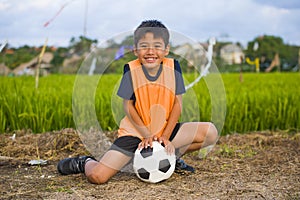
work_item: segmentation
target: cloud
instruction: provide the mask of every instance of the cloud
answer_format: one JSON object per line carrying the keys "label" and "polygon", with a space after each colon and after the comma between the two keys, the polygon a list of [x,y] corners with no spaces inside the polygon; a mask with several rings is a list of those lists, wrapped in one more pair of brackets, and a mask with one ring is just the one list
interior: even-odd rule
{"label": "cloud", "polygon": [[[8,39],[10,44],[17,45],[29,42],[34,45],[43,43],[46,37],[49,37],[49,43],[51,44],[67,46],[71,37],[77,37],[83,34],[85,18],[85,3],[88,2],[88,11],[86,20],[87,36],[100,41],[107,40],[121,33],[134,30],[142,20],[149,19],[159,19],[171,30],[181,33],[195,40],[201,41],[205,41],[212,36],[221,38],[222,34],[230,36],[222,39],[228,39],[245,43],[254,39],[257,35],[268,34],[283,37],[285,41],[300,45],[299,29],[299,25],[300,14],[298,1],[290,0],[281,1],[273,0],[262,1],[256,0],[204,0],[181,0],[177,1],[169,0],[121,0],[117,1],[105,0],[45,0],[41,1],[23,0],[9,0],[0,2],[0,10],[2,15],[0,19],[0,23],[1,33],[0,40]],[[42,27],[46,22],[53,18],[63,6],[63,9],[59,14],[47,27]]]}
{"label": "cloud", "polygon": [[300,9],[300,1],[298,0],[253,0],[257,3],[262,5],[266,5],[278,8],[289,9]]}
{"label": "cloud", "polygon": [[5,2],[0,2],[0,12],[2,12],[8,9],[9,9],[10,5],[8,1],[3,1]]}

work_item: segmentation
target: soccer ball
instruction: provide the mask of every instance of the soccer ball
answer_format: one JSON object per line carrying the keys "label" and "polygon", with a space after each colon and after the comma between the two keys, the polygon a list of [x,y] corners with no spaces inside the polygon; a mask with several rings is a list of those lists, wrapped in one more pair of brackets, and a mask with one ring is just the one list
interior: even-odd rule
{"label": "soccer ball", "polygon": [[155,141],[153,143],[153,148],[148,147],[140,150],[136,149],[133,162],[133,168],[138,178],[146,182],[153,183],[157,183],[164,180],[168,179],[173,173],[175,169],[175,164],[176,160],[175,155],[176,154],[168,155],[165,149],[159,142]]}

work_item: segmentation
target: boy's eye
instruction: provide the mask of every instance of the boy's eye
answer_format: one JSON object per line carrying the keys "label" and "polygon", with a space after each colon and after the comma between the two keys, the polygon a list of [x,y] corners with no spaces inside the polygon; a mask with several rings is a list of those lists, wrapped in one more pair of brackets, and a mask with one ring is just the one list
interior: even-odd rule
{"label": "boy's eye", "polygon": [[159,44],[154,46],[155,49],[159,49],[159,50],[163,49],[163,46]]}
{"label": "boy's eye", "polygon": [[153,46],[146,44],[141,44],[137,46],[140,48],[138,49],[145,50],[150,49],[151,48],[157,50],[163,50],[164,49],[162,44],[156,44]]}
{"label": "boy's eye", "polygon": [[146,49],[149,48],[149,45],[140,45],[141,50],[142,49]]}

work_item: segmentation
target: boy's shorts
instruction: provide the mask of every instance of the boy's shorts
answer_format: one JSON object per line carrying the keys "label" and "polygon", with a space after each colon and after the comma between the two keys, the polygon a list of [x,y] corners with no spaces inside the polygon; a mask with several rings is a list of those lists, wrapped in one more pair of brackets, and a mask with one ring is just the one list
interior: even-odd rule
{"label": "boy's shorts", "polygon": [[[110,148],[110,150],[115,150],[125,154],[126,155],[132,157],[136,150],[138,146],[141,141],[141,139],[137,137],[133,136],[123,136],[116,139]],[[177,123],[175,127],[172,132],[171,136],[170,136],[169,140],[172,141],[176,135],[179,129],[183,123]]]}

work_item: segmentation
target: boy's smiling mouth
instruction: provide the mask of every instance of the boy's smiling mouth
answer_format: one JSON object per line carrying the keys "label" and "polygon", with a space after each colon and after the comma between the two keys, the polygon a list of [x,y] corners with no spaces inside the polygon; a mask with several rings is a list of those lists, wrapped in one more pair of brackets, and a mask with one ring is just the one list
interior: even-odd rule
{"label": "boy's smiling mouth", "polygon": [[148,57],[144,59],[149,63],[152,63],[156,61],[158,59],[154,57]]}

